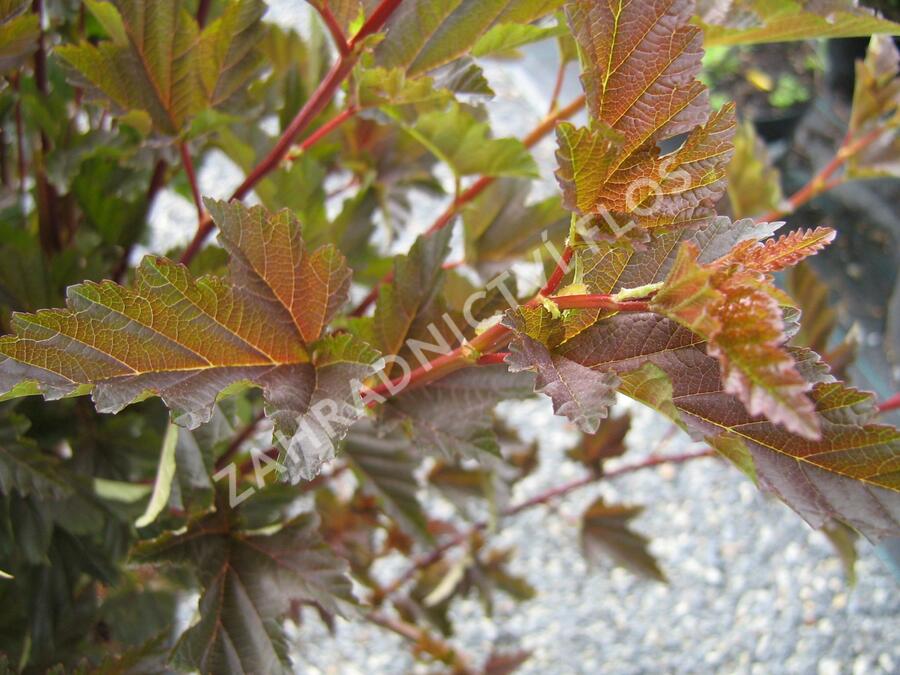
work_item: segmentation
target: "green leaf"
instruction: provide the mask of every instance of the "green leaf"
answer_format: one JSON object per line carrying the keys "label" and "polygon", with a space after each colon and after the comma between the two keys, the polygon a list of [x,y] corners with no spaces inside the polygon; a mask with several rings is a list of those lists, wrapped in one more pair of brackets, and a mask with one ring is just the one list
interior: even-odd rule
{"label": "green leaf", "polygon": [[157,131],[172,136],[180,134],[191,117],[208,107],[220,104],[238,90],[257,70],[260,61],[254,47],[263,34],[258,24],[264,8],[261,0],[241,0],[228,6],[223,15],[201,33],[194,19],[178,0],[159,0],[149,12],[146,4],[130,0],[93,0],[89,6],[110,34],[111,39],[96,44],[65,45],[55,50],[61,57],[124,111],[139,110],[148,113]]}
{"label": "green leaf", "polygon": [[93,483],[94,493],[102,499],[125,504],[134,504],[144,499],[150,495],[152,491],[152,486],[95,477]]}
{"label": "green leaf", "polygon": [[858,536],[853,529],[838,521],[831,521],[821,528],[823,533],[832,545],[835,551],[840,558],[847,584],[851,588],[855,586],[857,581],[856,564],[858,557],[856,545]]}
{"label": "green leaf", "polygon": [[569,33],[563,25],[547,27],[542,27],[529,24],[499,24],[494,26],[479,38],[471,51],[472,55],[479,58],[494,55],[502,56],[523,46],[546,39]]}
{"label": "green leaf", "polygon": [[643,507],[635,506],[609,505],[600,497],[582,514],[581,533],[581,542],[585,557],[591,562],[600,563],[607,558],[611,558],[617,564],[638,575],[655,581],[666,582],[666,578],[656,560],[648,550],[648,540],[630,529],[628,523],[643,511]]}
{"label": "green leaf", "polygon": [[37,49],[40,32],[39,20],[37,14],[31,14],[9,18],[10,13],[6,12],[0,20],[0,74],[19,68]]}
{"label": "green leaf", "polygon": [[488,124],[481,122],[455,102],[447,110],[429,112],[418,117],[412,126],[404,126],[409,133],[449,167],[457,177],[474,175],[495,176],[514,176],[536,178],[538,174],[533,158],[520,140],[511,138],[494,139],[490,137],[490,128]]}
{"label": "green leaf", "polygon": [[259,70],[263,64],[263,58],[257,46],[266,35],[261,19],[266,10],[266,4],[261,0],[238,0],[227,4],[221,16],[207,26],[201,34],[199,48],[200,62],[198,67],[207,105],[215,107],[232,98]]}
{"label": "green leaf", "polygon": [[856,0],[831,0],[819,3],[808,0],[700,0],[698,8],[699,24],[704,29],[706,46],[732,45],[828,38],[869,36],[874,33],[900,34],[900,24],[877,17],[870,9],[859,7]]}
{"label": "green leaf", "polygon": [[346,300],[351,275],[339,253],[330,245],[310,253],[305,249],[298,222],[286,211],[271,216],[262,208],[208,201],[207,205],[220,228],[222,243],[231,255],[230,276],[193,279],[185,268],[162,258],[146,257],[137,272],[134,291],[110,282],[82,284],[68,289],[68,309],[16,315],[12,323],[17,335],[0,339],[0,392],[38,387],[48,400],[92,391],[98,411],[115,412],[151,394],[160,396],[174,412],[174,422],[192,429],[209,420],[217,398],[246,383],[262,387],[278,432],[282,433],[292,475],[310,477],[329,456],[351,420],[326,428],[315,411],[322,400],[348,405],[358,397],[353,382],[366,376],[378,354],[349,335],[323,337],[324,328]]}
{"label": "green leaf", "polygon": [[138,560],[157,563],[166,562],[191,565],[196,571],[203,588],[198,607],[199,619],[180,638],[174,649],[175,663],[179,668],[204,672],[269,673],[291,673],[285,637],[279,621],[290,609],[292,601],[303,600],[318,604],[326,612],[339,615],[353,600],[346,564],[336,558],[318,533],[318,519],[313,514],[303,514],[287,522],[274,535],[251,534],[234,530],[219,514],[197,524],[183,534],[166,536],[139,546],[136,555]]}
{"label": "green leaf", "polygon": [[446,90],[436,87],[433,79],[429,77],[408,78],[403,70],[399,68],[388,69],[377,67],[371,68],[358,68],[356,80],[358,105],[363,108],[368,108],[391,105],[399,106],[426,103],[446,103],[449,99],[449,94]]}
{"label": "green leaf", "polygon": [[376,59],[380,66],[405,68],[410,75],[418,75],[448,63],[466,54],[488,30],[497,25],[528,23],[551,13],[561,6],[565,0],[433,0],[429,2],[403,2],[392,15],[385,28],[389,37],[376,48]]}
{"label": "green leaf", "polygon": [[780,180],[780,172],[773,167],[765,144],[757,135],[753,123],[746,121],[740,125],[734,139],[734,155],[728,167],[728,193],[733,217],[737,219],[765,214],[779,207],[783,198]]}
{"label": "green leaf", "polygon": [[176,447],[178,439],[179,428],[175,425],[170,423],[167,427],[163,442],[155,481],[150,499],[144,512],[135,522],[136,527],[145,527],[153,522],[163,510],[168,502],[176,470]]}
{"label": "green leaf", "polygon": [[420,486],[414,472],[420,464],[405,439],[394,437],[378,438],[372,429],[350,433],[344,448],[344,454],[362,483],[365,491],[375,495],[384,511],[408,533],[427,543],[432,540],[427,525],[427,519],[417,495]]}
{"label": "green leaf", "polygon": [[72,485],[62,469],[58,460],[44,453],[32,442],[19,436],[25,421],[21,418],[12,417],[3,420],[0,429],[0,493],[7,495],[17,493],[23,497],[34,495],[46,500],[60,499],[72,494]]}

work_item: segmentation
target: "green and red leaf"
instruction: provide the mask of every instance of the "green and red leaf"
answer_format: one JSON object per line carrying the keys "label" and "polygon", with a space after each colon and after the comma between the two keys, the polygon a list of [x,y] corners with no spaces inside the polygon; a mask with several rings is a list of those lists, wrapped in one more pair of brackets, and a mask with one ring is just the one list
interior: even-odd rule
{"label": "green and red leaf", "polygon": [[[368,375],[378,353],[349,335],[322,336],[325,325],[346,300],[351,276],[339,253],[330,245],[311,252],[305,250],[298,222],[285,211],[270,216],[261,208],[207,201],[221,231],[221,241],[231,255],[230,276],[193,278],[185,267],[162,258],[146,257],[139,268],[133,290],[108,281],[70,287],[66,309],[14,315],[15,335],[0,339],[0,390],[15,395],[42,392],[48,399],[92,392],[98,411],[115,412],[148,395],[159,395],[174,412],[175,421],[192,429],[209,419],[217,399],[231,388],[247,383],[261,387],[280,431],[290,440],[304,424],[306,413],[321,400],[341,401],[348,405],[358,394],[351,383]],[[307,478],[333,453],[333,442],[325,446],[308,440],[289,464]],[[322,434],[310,433],[306,438],[322,440]]]}
{"label": "green and red leaf", "polygon": [[[609,215],[621,225],[629,220],[643,228],[695,224],[713,216],[712,207],[725,190],[724,179],[731,154],[735,123],[733,106],[726,106],[710,117],[706,89],[696,78],[702,63],[701,32],[689,23],[693,8],[692,1],[635,3],[598,3],[581,0],[569,4],[568,19],[582,52],[583,78],[591,126],[579,129],[570,124],[560,124],[557,131],[559,169],[557,173],[566,208],[582,215]],[[690,133],[682,147],[663,156],[657,144],[682,133]]]}

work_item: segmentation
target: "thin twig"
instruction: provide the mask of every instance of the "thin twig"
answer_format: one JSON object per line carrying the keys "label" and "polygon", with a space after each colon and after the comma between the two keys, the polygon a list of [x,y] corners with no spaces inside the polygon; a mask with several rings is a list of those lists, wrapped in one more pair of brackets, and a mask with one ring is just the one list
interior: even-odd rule
{"label": "thin twig", "polygon": [[565,59],[561,58],[557,73],[556,79],[549,106],[548,114],[551,114],[558,106],[559,100],[566,75],[567,63]]}
{"label": "thin twig", "polygon": [[312,147],[346,121],[353,117],[359,111],[356,106],[350,105],[340,113],[320,127],[292,150],[288,154],[285,158],[285,161],[293,161],[305,152],[309,151]]}
{"label": "thin twig", "polygon": [[505,359],[511,354],[508,352],[499,352],[480,356],[477,360],[477,365],[492,365],[505,363]]}
{"label": "thin twig", "polygon": [[[144,205],[140,217],[142,221],[146,219],[149,214],[156,197],[165,184],[168,164],[165,160],[159,158],[154,167],[146,194]],[[124,249],[116,265],[111,272],[112,281],[121,282],[128,268],[131,256],[135,243],[131,241]]]}
{"label": "thin twig", "polygon": [[18,75],[14,75],[10,80],[13,87],[16,92],[16,102],[14,108],[14,112],[17,146],[17,166],[20,192],[23,196],[26,191],[27,161],[26,162],[25,144],[24,123],[22,113],[19,79]]}
{"label": "thin twig", "polygon": [[879,412],[883,413],[895,410],[900,409],[900,392],[892,396],[878,405]]}
{"label": "thin twig", "polygon": [[[642,461],[599,474],[591,474],[547,490],[524,501],[504,509],[501,513],[501,517],[511,517],[531,508],[565,496],[581,488],[605,479],[609,479],[665,464],[681,464],[697,459],[718,456],[715,450],[707,448],[703,450],[667,456],[654,455]],[[419,570],[428,568],[443,558],[446,553],[468,540],[478,532],[487,529],[489,521],[481,521],[458,533],[430,552],[415,559],[411,566],[378,594],[381,599],[388,598],[413,579]]]}
{"label": "thin twig", "polygon": [[228,464],[243,445],[256,431],[265,416],[263,412],[260,412],[234,437],[229,445],[216,462],[215,467],[218,470],[222,468]]}
{"label": "thin twig", "polygon": [[549,298],[561,309],[600,309],[617,312],[651,312],[650,303],[642,300],[628,301],[616,301],[612,296],[603,294],[589,294],[583,295],[553,296]]}
{"label": "thin twig", "polygon": [[428,654],[435,659],[452,667],[454,675],[474,674],[475,672],[470,665],[471,659],[445,641],[431,634],[418,626],[406,622],[379,611],[371,611],[363,616],[370,622],[397,634],[413,643],[418,651]]}
{"label": "thin twig", "polygon": [[[362,45],[365,39],[381,29],[402,0],[382,0],[358,32],[350,41],[350,52],[341,56],[285,130],[272,149],[250,173],[232,195],[231,200],[241,200],[251,191],[256,184],[272,171],[277,168],[296,141],[297,137],[309,126],[331,101],[342,83],[349,75],[362,53]],[[181,260],[182,264],[188,264],[199,251],[214,228],[213,220],[207,217],[200,222],[195,236],[182,255]]]}
{"label": "thin twig", "polygon": [[325,2],[312,2],[313,7],[315,8],[322,19],[332,38],[339,53],[343,56],[349,54],[351,48],[341,27],[328,6]]}
{"label": "thin twig", "polygon": [[571,260],[574,254],[574,249],[569,245],[567,245],[562,256],[553,272],[539,294],[545,297],[551,295],[558,289],[560,284],[568,271]]}
{"label": "thin twig", "polygon": [[193,162],[189,149],[186,142],[182,141],[178,146],[183,166],[191,189],[192,195],[198,214],[198,223],[204,222],[205,212]]}
{"label": "thin twig", "polygon": [[842,184],[846,180],[843,176],[834,178],[834,174],[844,166],[853,156],[873,143],[886,131],[880,127],[870,131],[859,139],[855,140],[848,134],[833,158],[800,189],[776,209],[755,219],[759,222],[772,222],[792,213],[816,197]]}

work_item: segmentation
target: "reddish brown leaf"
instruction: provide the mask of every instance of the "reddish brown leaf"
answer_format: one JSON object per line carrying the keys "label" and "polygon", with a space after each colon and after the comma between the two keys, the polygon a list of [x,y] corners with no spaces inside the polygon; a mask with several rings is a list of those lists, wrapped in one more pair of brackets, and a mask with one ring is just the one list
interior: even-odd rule
{"label": "reddish brown leaf", "polygon": [[791,267],[822,250],[835,239],[836,231],[827,227],[819,227],[814,229],[796,230],[777,239],[769,239],[763,242],[745,241],[738,244],[725,258],[725,262],[739,263],[752,270],[766,273],[779,271]]}
{"label": "reddish brown leaf", "polygon": [[[818,427],[812,404],[806,395],[809,385],[794,368],[793,361],[783,347],[787,339],[781,307],[768,283],[760,275],[731,267],[700,265],[697,261],[700,252],[692,242],[684,243],[665,284],[652,301],[653,309],[683,325],[707,340],[710,355],[718,357],[722,366],[725,390],[741,399],[752,415],[764,415],[794,432],[813,439],[818,437]],[[778,258],[773,254],[759,257],[762,264]],[[764,255],[769,250],[762,245]]]}
{"label": "reddish brown leaf", "polygon": [[[890,427],[871,424],[875,409],[872,397],[835,382],[815,356],[808,352],[794,353],[798,370],[812,387],[810,394],[822,436],[814,441],[789,432],[764,418],[749,414],[741,401],[724,390],[719,360],[708,355],[700,337],[669,319],[651,314],[619,314],[592,327],[555,351],[592,369],[617,372],[623,379],[622,391],[668,414],[700,440],[706,440],[750,472],[764,489],[774,492],[816,528],[833,518],[846,522],[873,540],[899,534],[900,524],[900,432]],[[651,379],[645,371],[648,365],[659,374]],[[643,368],[641,377],[634,379],[632,375]]]}

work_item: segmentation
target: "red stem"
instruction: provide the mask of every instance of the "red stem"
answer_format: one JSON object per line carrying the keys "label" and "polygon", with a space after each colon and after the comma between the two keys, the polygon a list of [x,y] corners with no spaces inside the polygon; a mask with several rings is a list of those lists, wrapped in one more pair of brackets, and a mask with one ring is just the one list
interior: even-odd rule
{"label": "red stem", "polygon": [[11,78],[11,82],[17,94],[14,111],[17,145],[17,164],[20,192],[24,195],[26,188],[27,165],[25,151],[25,143],[24,124],[21,106],[21,98],[19,95],[19,77]]}
{"label": "red stem", "polygon": [[[272,149],[251,172],[234,192],[231,199],[238,200],[243,199],[259,181],[278,166],[298,137],[331,101],[341,84],[349,75],[362,53],[361,45],[364,39],[381,29],[402,0],[383,0],[349,43],[350,52],[342,55],[285,130]],[[213,220],[206,218],[199,224],[196,235],[180,259],[183,264],[188,264],[199,251],[214,228]]]}
{"label": "red stem", "polygon": [[511,354],[508,352],[499,352],[480,356],[477,360],[477,365],[486,365],[501,364],[505,362],[505,359]]}
{"label": "red stem", "polygon": [[333,118],[321,126],[289,153],[286,159],[291,160],[295,159],[305,152],[306,152],[323,138],[329,134],[346,121],[353,117],[359,111],[356,106],[350,105]]}
{"label": "red stem", "polygon": [[341,27],[328,6],[324,2],[320,3],[313,2],[312,4],[319,14],[331,35],[337,49],[341,56],[346,56],[350,51],[350,46]]}
{"label": "red stem", "polygon": [[895,410],[900,409],[900,392],[892,396],[878,405],[879,412],[883,413]]}
{"label": "red stem", "polygon": [[[143,220],[148,216],[158,192],[161,190],[165,183],[168,166],[167,162],[160,158],[155,164],[145,198],[145,204],[140,217]],[[121,282],[127,270],[130,257],[134,246],[134,242],[130,242],[124,249],[115,268],[113,268],[111,275],[112,281]]]}
{"label": "red stem", "polygon": [[[471,365],[485,352],[490,351],[502,345],[512,332],[500,324],[496,324],[466,344],[448,353],[438,357],[411,372],[404,390],[421,386]],[[391,387],[385,382],[369,389],[369,398],[374,394],[383,397],[389,397],[391,389],[396,389],[407,379],[402,377],[391,380]],[[365,399],[367,392],[362,392]]]}
{"label": "red stem", "polygon": [[390,283],[393,279],[393,272],[389,272],[383,279],[377,282],[356,308],[351,311],[350,316],[357,317],[363,316],[369,308],[377,301],[380,291],[381,284]]}
{"label": "red stem", "polygon": [[183,166],[191,189],[192,195],[198,214],[198,223],[202,223],[204,220],[205,213],[193,163],[186,141],[181,141],[178,146]]}
{"label": "red stem", "polygon": [[[550,489],[524,501],[506,508],[500,513],[504,517],[511,517],[531,508],[565,496],[576,490],[604,479],[617,477],[667,463],[679,464],[702,458],[717,456],[717,451],[710,449],[668,456],[652,456],[640,462],[600,474],[592,474]],[[414,578],[418,570],[427,568],[442,559],[448,551],[470,539],[475,533],[488,527],[488,521],[481,521],[458,533],[427,554],[416,559],[408,569],[383,590],[381,597],[389,597]]]}
{"label": "red stem", "polygon": [[787,200],[784,206],[776,209],[762,216],[756,218],[756,222],[772,222],[792,213],[819,195],[843,183],[844,177],[833,178],[834,174],[854,155],[874,142],[884,133],[884,128],[875,128],[854,142],[848,133],[834,157],[799,190]]}
{"label": "red stem", "polygon": [[574,249],[567,245],[563,254],[556,267],[545,285],[540,291],[540,295],[544,296],[548,296],[554,293],[558,288],[569,268],[569,265],[574,254]]}
{"label": "red stem", "polygon": [[557,107],[562,88],[565,79],[567,62],[561,58],[559,64],[555,83],[548,111],[548,114],[552,113]]}
{"label": "red stem", "polygon": [[602,294],[589,294],[586,295],[554,296],[550,298],[560,309],[601,309],[619,312],[651,312],[649,301],[616,301],[611,296]]}
{"label": "red stem", "polygon": [[211,5],[211,0],[199,0],[196,16],[197,25],[202,29],[205,26]]}
{"label": "red stem", "polygon": [[[485,364],[493,362],[493,355],[487,354],[502,346],[509,340],[512,330],[500,324],[496,324],[469,342],[446,354],[442,355],[412,371],[408,376],[395,378],[389,384],[384,382],[369,389],[368,397],[375,398],[373,394],[383,397],[389,397],[391,391],[406,391],[434,381],[473,364]],[[549,297],[560,309],[579,308],[597,308],[611,311],[644,312],[650,311],[649,303],[645,301],[634,301],[618,302],[608,295],[578,295]],[[540,295],[526,303],[531,306],[538,304]],[[367,391],[363,391],[362,395],[365,399]],[[374,399],[369,405],[375,405]]]}

